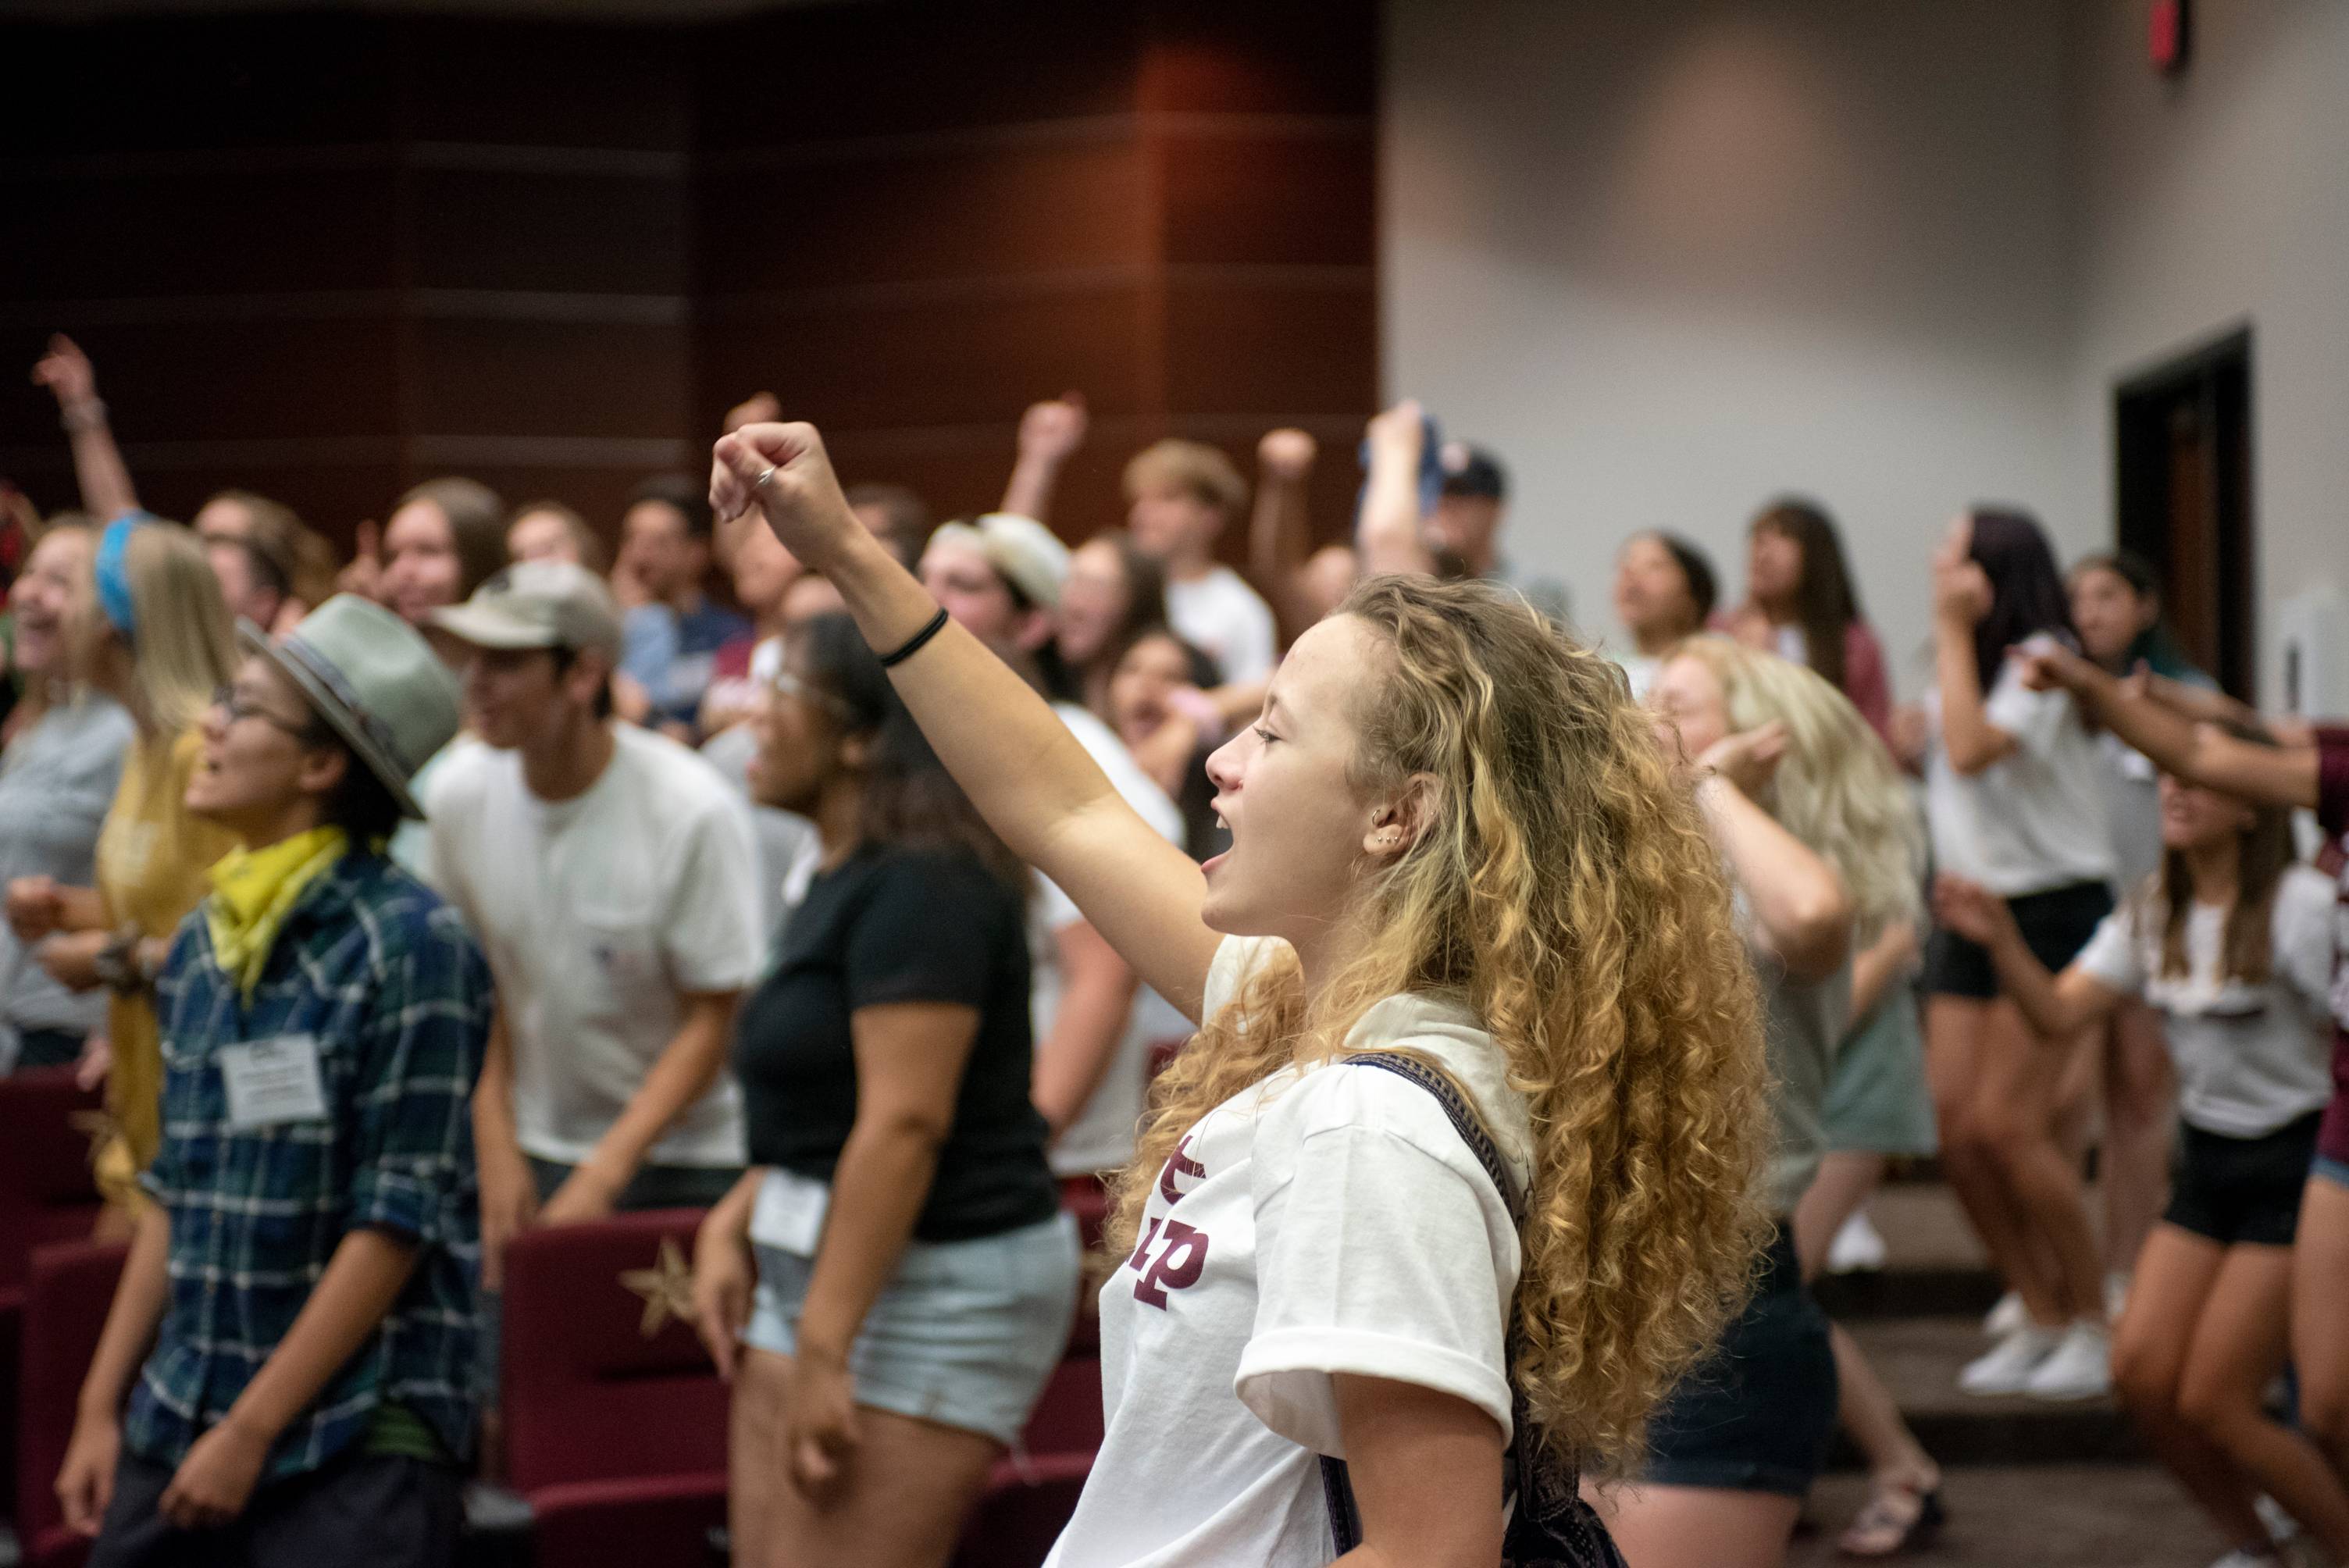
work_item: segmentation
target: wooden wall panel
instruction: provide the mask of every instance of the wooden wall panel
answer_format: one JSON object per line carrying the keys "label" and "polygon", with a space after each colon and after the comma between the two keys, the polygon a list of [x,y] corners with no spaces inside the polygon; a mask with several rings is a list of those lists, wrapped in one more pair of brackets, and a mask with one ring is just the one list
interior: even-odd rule
{"label": "wooden wall panel", "polygon": [[1196,0],[980,0],[792,6],[724,23],[599,25],[313,12],[5,27],[13,92],[0,100],[0,210],[35,242],[0,247],[0,464],[56,506],[71,495],[54,407],[20,376],[53,328],[83,336],[150,502],[182,513],[231,480],[283,496],[338,537],[420,478],[473,471],[514,500],[552,495],[609,528],[626,489],[656,468],[698,469],[720,410],[761,387],[826,427],[845,477],[915,483],[944,516],[996,502],[1026,403],[1075,387],[1094,409],[1093,441],[1066,474],[1056,521],[1074,535],[1121,519],[1120,471],[1133,449],[1171,431],[1219,441],[1248,468],[1263,428],[1302,422],[1331,449],[1315,499],[1331,530],[1351,511],[1351,447],[1375,393],[1375,28],[1369,5],[1304,0],[1249,8]]}
{"label": "wooden wall panel", "polygon": [[1142,266],[1151,255],[1139,129],[1129,119],[1045,128],[1037,134],[944,137],[909,148],[873,140],[712,157],[704,167],[698,198],[708,230],[702,247],[700,287],[712,295],[954,280],[1042,273],[1063,273]]}
{"label": "wooden wall panel", "polygon": [[590,171],[430,168],[414,173],[413,284],[417,288],[672,296],[681,301],[689,289],[689,188],[681,155],[667,173],[635,174]]}

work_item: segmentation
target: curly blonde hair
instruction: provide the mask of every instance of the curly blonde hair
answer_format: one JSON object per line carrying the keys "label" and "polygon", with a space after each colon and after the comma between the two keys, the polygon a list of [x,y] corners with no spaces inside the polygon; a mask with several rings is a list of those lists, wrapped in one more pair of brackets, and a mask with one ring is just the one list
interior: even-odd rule
{"label": "curly blonde hair", "polygon": [[1131,1248],[1154,1174],[1185,1133],[1219,1103],[1292,1063],[1342,1056],[1352,1026],[1378,1001],[1399,993],[1442,994],[1469,1006],[1506,1056],[1512,1085],[1527,1098],[1534,1136],[1533,1173],[1520,1231],[1524,1263],[1509,1313],[1516,1383],[1547,1444],[1589,1470],[1624,1474],[1637,1463],[1649,1411],[1746,1299],[1767,1224],[1755,1193],[1771,1127],[1757,995],[1720,862],[1686,792],[1677,787],[1618,665],[1575,645],[1521,601],[1483,584],[1385,576],[1360,585],[1339,611],[1368,625],[1384,650],[1358,700],[1359,743],[1351,782],[1372,797],[1423,774],[1435,781],[1423,833],[1400,859],[1362,883],[1346,917],[1361,937],[1309,1004],[1294,960],[1260,968],[1159,1078],[1153,1112],[1116,1192],[1112,1255]]}
{"label": "curly blonde hair", "polygon": [[1741,733],[1775,721],[1785,727],[1787,746],[1760,804],[1792,835],[1830,863],[1853,902],[1855,947],[1865,948],[1890,923],[1920,918],[1925,841],[1918,810],[1878,737],[1847,696],[1809,667],[1716,634],[1687,637],[1664,655],[1666,662],[1686,656],[1705,665],[1722,686],[1731,730]]}

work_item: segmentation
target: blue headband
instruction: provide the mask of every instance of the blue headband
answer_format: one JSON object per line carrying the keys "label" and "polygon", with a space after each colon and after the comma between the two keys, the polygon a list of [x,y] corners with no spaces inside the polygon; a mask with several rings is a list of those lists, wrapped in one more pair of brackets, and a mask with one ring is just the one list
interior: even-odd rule
{"label": "blue headband", "polygon": [[151,514],[137,511],[127,513],[107,525],[95,557],[94,573],[97,596],[103,614],[127,641],[135,641],[137,629],[134,603],[127,574],[127,549],[129,538],[141,523],[151,520]]}

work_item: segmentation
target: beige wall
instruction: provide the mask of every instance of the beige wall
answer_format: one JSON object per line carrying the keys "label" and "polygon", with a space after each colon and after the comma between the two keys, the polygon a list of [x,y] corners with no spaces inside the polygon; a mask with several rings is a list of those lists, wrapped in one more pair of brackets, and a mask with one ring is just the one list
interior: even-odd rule
{"label": "beige wall", "polygon": [[2111,516],[2111,386],[2116,378],[2247,320],[2253,329],[2254,483],[2263,699],[2278,699],[2277,615],[2286,598],[2319,583],[2349,589],[2349,6],[2335,0],[2209,0],[2195,7],[2195,60],[2183,80],[2164,83],[2144,68],[2137,5],[2094,4],[2075,8],[2068,64],[2070,177],[2078,194],[2072,404],[2079,507],[2101,520]]}
{"label": "beige wall", "polygon": [[2285,588],[2349,565],[2335,500],[2349,493],[2349,6],[2335,0],[2210,0],[2197,8],[2198,58],[2183,83],[2162,83],[2145,63],[2142,6],[2124,0],[1979,0],[1955,6],[1799,0],[1764,7],[1682,0],[1634,7],[1582,0],[1507,0],[1469,7],[1429,0],[1390,0],[1382,188],[1386,387],[1423,397],[1453,431],[1494,444],[1519,479],[1515,553],[1568,576],[1587,630],[1617,635],[1605,594],[1615,545],[1640,526],[1678,527],[1714,551],[1731,592],[1741,583],[1744,521],[1778,489],[1814,492],[1839,516],[1904,693],[1920,686],[1927,549],[1944,519],[1971,498],[2008,498],[2040,511],[2067,555],[2110,538],[2109,397],[2115,378],[2249,318],[2255,325],[2263,643]]}

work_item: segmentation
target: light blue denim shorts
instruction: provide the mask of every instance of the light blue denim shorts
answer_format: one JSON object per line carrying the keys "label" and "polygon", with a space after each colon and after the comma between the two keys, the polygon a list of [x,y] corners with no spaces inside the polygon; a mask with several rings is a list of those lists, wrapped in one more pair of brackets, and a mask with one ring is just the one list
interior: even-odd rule
{"label": "light blue denim shorts", "polygon": [[[911,1242],[865,1319],[850,1357],[858,1405],[977,1432],[1013,1447],[1066,1345],[1076,1309],[1080,1256],[1075,1221],[1064,1212],[1043,1222],[992,1236],[947,1243]],[[791,1356],[814,1261],[809,1257],[755,1243],[758,1279],[744,1342],[759,1349]]]}

